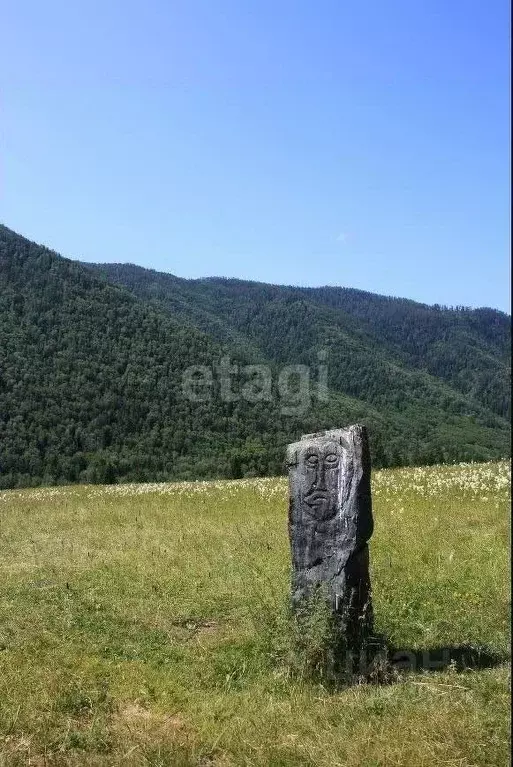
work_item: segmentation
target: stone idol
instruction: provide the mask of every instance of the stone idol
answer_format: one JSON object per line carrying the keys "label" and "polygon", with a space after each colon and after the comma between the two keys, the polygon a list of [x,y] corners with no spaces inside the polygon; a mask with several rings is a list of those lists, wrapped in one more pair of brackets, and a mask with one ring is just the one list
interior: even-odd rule
{"label": "stone idol", "polygon": [[292,604],[297,608],[321,586],[335,614],[340,618],[349,638],[372,630],[372,614],[368,542],[373,530],[370,478],[370,457],[366,429],[359,424],[343,428],[305,435],[300,440],[288,446],[286,460],[289,472],[290,501],[289,506],[289,530],[292,558]]}

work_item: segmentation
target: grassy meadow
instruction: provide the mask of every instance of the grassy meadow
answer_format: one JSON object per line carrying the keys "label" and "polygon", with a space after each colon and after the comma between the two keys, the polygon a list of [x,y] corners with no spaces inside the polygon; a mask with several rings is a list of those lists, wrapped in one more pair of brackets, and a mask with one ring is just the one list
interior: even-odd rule
{"label": "grassy meadow", "polygon": [[[509,761],[509,464],[502,462],[380,471],[373,474],[375,532],[370,544],[376,627],[391,646],[419,660],[411,670],[395,665],[382,684],[369,679],[338,687],[302,676],[294,665],[286,612],[290,562],[287,528],[287,490],[285,478],[153,485],[80,486],[0,492],[0,765],[91,765],[335,767],[508,765]],[[443,661],[435,670],[419,659],[427,657]]]}

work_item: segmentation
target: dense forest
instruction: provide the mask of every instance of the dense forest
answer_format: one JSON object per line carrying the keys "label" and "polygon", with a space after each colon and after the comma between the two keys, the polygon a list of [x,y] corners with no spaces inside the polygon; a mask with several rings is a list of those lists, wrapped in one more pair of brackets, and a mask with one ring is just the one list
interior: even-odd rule
{"label": "dense forest", "polygon": [[[187,280],[126,264],[93,265],[70,261],[0,225],[0,488],[40,484],[161,480],[180,478],[237,477],[280,473],[286,444],[303,433],[357,421],[368,424],[375,467],[460,460],[483,460],[509,455],[509,381],[510,317],[496,310],[434,307],[345,288],[294,288],[223,279]],[[191,398],[184,381],[190,370],[207,371],[208,396]],[[250,396],[248,364],[265,366],[264,396]],[[309,377],[307,393],[301,390],[301,373],[289,377],[284,395],[282,376],[287,367],[301,365]],[[231,367],[230,396],[223,390],[223,365]],[[315,389],[323,376],[327,377],[327,396]]]}

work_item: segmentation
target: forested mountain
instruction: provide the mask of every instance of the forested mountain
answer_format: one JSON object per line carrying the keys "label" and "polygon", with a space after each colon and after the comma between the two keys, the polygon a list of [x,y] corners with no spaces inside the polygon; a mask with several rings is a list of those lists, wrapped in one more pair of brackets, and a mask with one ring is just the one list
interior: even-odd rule
{"label": "forested mountain", "polygon": [[[129,265],[92,265],[69,261],[0,225],[0,487],[84,481],[101,482],[266,474],[281,471],[285,444],[305,432],[358,421],[368,424],[375,466],[459,460],[481,460],[509,455],[509,357],[510,317],[493,309],[449,310],[342,288],[301,289],[222,279],[186,280]],[[207,397],[192,402],[183,386],[183,372],[198,364],[208,373]],[[270,388],[265,399],[250,395],[246,365],[266,364]],[[311,385],[307,391],[292,389],[293,374],[284,393],[280,377],[286,365],[304,365]],[[227,401],[219,365],[223,359],[240,370],[233,374],[231,401]],[[330,394],[325,401],[316,394],[319,365],[326,367]]]}
{"label": "forested mountain", "polygon": [[[303,288],[270,285],[217,278],[186,280],[128,264],[88,264],[112,282],[129,288],[134,294],[157,303],[171,314],[186,317],[220,338],[250,342],[264,353],[265,357],[288,363],[302,359],[309,361],[308,348],[330,348],[331,372],[339,378],[341,389],[349,391],[354,380],[347,355],[358,354],[353,372],[360,372],[361,366],[377,362],[376,355],[410,369],[428,372],[505,418],[510,415],[510,349],[511,327],[510,316],[492,309],[449,309],[424,305],[409,300],[382,296],[353,289],[333,287]],[[382,377],[370,373],[370,391],[366,392],[367,380],[354,382],[358,395],[365,398],[382,388],[385,398],[390,391]],[[342,378],[341,367],[346,367],[347,379]]]}

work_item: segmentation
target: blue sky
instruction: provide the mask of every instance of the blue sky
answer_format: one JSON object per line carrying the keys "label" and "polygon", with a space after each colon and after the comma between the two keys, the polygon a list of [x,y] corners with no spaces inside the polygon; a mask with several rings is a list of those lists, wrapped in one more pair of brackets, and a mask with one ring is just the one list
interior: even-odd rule
{"label": "blue sky", "polygon": [[299,285],[337,284],[434,303],[491,306],[509,311],[509,4],[504,0],[318,0],[215,0],[76,2],[21,0],[4,4],[0,56],[0,222],[66,256],[91,261],[127,261],[188,277],[219,275]]}

